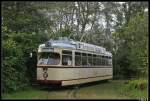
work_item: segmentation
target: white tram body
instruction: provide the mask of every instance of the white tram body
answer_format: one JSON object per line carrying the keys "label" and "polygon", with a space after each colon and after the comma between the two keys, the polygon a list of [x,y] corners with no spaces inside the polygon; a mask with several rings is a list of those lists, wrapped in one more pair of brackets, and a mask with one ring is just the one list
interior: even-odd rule
{"label": "white tram body", "polygon": [[51,40],[47,42],[44,44],[39,45],[38,52],[37,74],[37,82],[40,84],[51,84],[63,86],[86,83],[96,81],[108,79],[112,79],[113,75],[112,56],[112,54],[102,47],[94,45],[81,42],[75,41],[68,39],[60,39],[58,40]]}

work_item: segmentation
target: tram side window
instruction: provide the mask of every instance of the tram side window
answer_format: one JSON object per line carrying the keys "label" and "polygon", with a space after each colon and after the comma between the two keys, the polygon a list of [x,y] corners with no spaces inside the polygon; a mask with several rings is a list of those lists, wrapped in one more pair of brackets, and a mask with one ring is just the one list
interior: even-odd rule
{"label": "tram side window", "polygon": [[87,66],[87,54],[86,53],[82,53],[82,66]]}
{"label": "tram side window", "polygon": [[67,50],[63,50],[62,53],[62,65],[72,65],[72,52]]}
{"label": "tram side window", "polygon": [[112,64],[112,58],[110,57],[108,57],[108,65],[111,66]]}
{"label": "tram side window", "polygon": [[100,60],[99,56],[97,54],[96,56],[96,66],[99,66]]}
{"label": "tram side window", "polygon": [[107,66],[107,58],[108,57],[104,56],[104,66]]}
{"label": "tram side window", "polygon": [[103,65],[102,64],[102,56],[99,56],[99,66]]}
{"label": "tram side window", "polygon": [[88,54],[87,56],[88,56],[87,64],[88,66],[92,66],[92,54]]}
{"label": "tram side window", "polygon": [[108,60],[107,56],[104,56],[104,65],[107,66],[108,66]]}
{"label": "tram side window", "polygon": [[101,63],[104,67],[105,64],[105,60],[103,55],[102,57]]}
{"label": "tram side window", "polygon": [[96,56],[97,55],[93,54],[93,66],[96,66]]}
{"label": "tram side window", "polygon": [[108,66],[108,60],[109,60],[107,55],[106,57],[105,55],[105,65]]}
{"label": "tram side window", "polygon": [[111,57],[108,56],[108,66],[111,66],[112,60],[111,62]]}
{"label": "tram side window", "polygon": [[112,57],[110,57],[110,66],[112,66]]}
{"label": "tram side window", "polygon": [[81,57],[81,53],[77,52],[75,52],[75,65],[77,66],[81,66],[82,64]]}

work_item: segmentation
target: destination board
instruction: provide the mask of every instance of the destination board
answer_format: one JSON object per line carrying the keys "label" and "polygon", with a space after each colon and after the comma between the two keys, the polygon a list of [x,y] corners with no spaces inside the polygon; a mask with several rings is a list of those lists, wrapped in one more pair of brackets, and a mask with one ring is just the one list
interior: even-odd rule
{"label": "destination board", "polygon": [[105,48],[100,47],[93,45],[85,43],[80,42],[78,43],[77,44],[77,49],[83,50],[90,51],[98,53],[104,53],[106,51]]}

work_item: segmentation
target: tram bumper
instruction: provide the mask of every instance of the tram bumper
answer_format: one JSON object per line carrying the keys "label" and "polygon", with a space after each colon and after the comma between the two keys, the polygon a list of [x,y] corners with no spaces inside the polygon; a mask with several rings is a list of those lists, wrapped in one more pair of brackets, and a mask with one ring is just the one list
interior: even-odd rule
{"label": "tram bumper", "polygon": [[54,85],[61,86],[62,85],[62,81],[60,80],[37,80],[37,83],[41,85]]}

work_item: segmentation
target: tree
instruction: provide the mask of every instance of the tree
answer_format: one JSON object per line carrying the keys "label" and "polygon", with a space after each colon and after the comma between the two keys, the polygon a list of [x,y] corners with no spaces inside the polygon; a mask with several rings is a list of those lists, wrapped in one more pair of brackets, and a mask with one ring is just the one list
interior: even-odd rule
{"label": "tree", "polygon": [[117,43],[118,43],[118,47],[117,51],[115,55],[116,64],[114,65],[119,65],[115,67],[117,68],[119,66],[122,72],[123,71],[122,75],[124,75],[124,77],[131,76],[131,75],[138,76],[141,74],[142,75],[147,75],[147,73],[146,73],[148,65],[147,66],[148,52],[148,17],[147,13],[145,13],[139,12],[135,17],[131,18],[130,19],[128,23],[128,24],[121,28],[120,32],[114,33],[114,38],[118,40]]}
{"label": "tree", "polygon": [[[33,7],[32,6],[31,2],[2,2],[2,50],[3,55],[2,57],[3,61],[2,66],[3,70],[2,75],[4,91],[13,91],[21,89],[24,89],[28,85],[32,83],[33,82],[29,82],[32,78],[33,76],[27,72],[30,67],[28,67],[29,61],[29,53],[33,51],[37,51],[38,44],[47,41],[47,37],[46,33],[42,33],[46,30],[45,29],[49,27],[44,17],[42,17],[43,15],[38,12],[38,10]],[[34,73],[35,69],[34,71],[31,71]]]}

